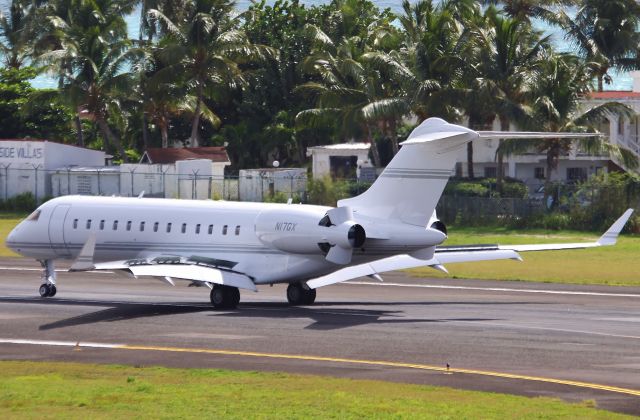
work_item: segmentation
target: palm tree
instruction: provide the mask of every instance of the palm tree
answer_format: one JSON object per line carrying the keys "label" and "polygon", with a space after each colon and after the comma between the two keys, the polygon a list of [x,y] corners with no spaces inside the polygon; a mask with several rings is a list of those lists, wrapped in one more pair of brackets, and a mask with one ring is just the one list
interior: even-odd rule
{"label": "palm tree", "polygon": [[[628,116],[633,115],[633,111],[625,105],[613,102],[605,103],[583,112],[580,106],[580,99],[591,90],[591,80],[586,64],[577,57],[570,54],[547,53],[544,57],[535,79],[535,100],[532,104],[533,116],[531,128],[544,131],[561,132],[593,132],[598,124],[610,115]],[[551,189],[551,175],[557,168],[560,156],[568,153],[572,146],[572,139],[552,139],[521,141],[505,141],[501,146],[504,154],[515,154],[533,150],[546,155],[545,202]],[[589,154],[600,155],[606,154],[630,169],[638,168],[638,158],[631,152],[595,137],[578,140],[578,147]]]}
{"label": "palm tree", "polygon": [[640,33],[637,29],[640,24],[640,5],[634,0],[618,0],[612,1],[584,0],[573,19],[563,12],[560,16],[566,32],[566,36],[574,45],[585,60],[592,63],[592,71],[598,81],[598,91],[603,91],[605,81],[608,85],[612,80],[609,71],[612,67],[624,71],[635,70],[638,66],[638,45],[640,45]]}
{"label": "palm tree", "polygon": [[[540,55],[548,46],[548,37],[543,37],[528,24],[522,21],[500,16],[494,8],[490,7],[485,14],[487,26],[474,28],[473,35],[476,39],[474,60],[477,60],[477,68],[476,85],[485,98],[491,100],[485,105],[491,108],[500,121],[501,130],[508,131],[511,122],[522,122],[528,119],[527,105],[537,69],[541,63]],[[504,174],[504,156],[499,146],[497,156],[497,190],[501,193]]]}
{"label": "palm tree", "polygon": [[168,66],[158,73],[169,73],[174,77],[179,74],[195,100],[191,128],[191,146],[196,147],[200,144],[199,132],[201,118],[206,118],[216,126],[220,126],[220,119],[207,104],[206,99],[214,95],[216,90],[225,89],[238,89],[247,83],[244,76],[243,65],[266,61],[276,55],[273,49],[260,45],[255,45],[249,42],[245,33],[235,28],[235,22],[231,17],[235,2],[228,0],[189,0],[186,5],[187,14],[184,21],[173,22],[161,10],[153,9],[148,13],[166,27],[167,35],[160,43],[160,57]]}
{"label": "palm tree", "polygon": [[130,91],[132,79],[130,74],[122,71],[140,52],[131,48],[123,16],[130,11],[130,6],[127,2],[110,0],[60,0],[49,5],[44,12],[47,18],[41,30],[38,46],[49,50],[38,56],[38,62],[49,66],[50,70],[59,76],[59,87],[64,99],[79,113],[76,122],[79,129],[79,114],[85,112],[96,122],[108,152],[113,143],[123,160],[128,160],[118,134],[112,130],[108,123],[110,110],[119,108],[118,104],[124,93]]}
{"label": "palm tree", "polygon": [[581,2],[578,0],[483,0],[484,5],[502,5],[501,9],[505,15],[511,18],[531,23],[531,19],[540,19],[548,23],[560,25],[559,13],[566,7],[575,6]]}
{"label": "palm tree", "polygon": [[0,10],[0,55],[4,61],[4,65],[9,68],[19,69],[25,62],[31,53],[28,33],[31,19],[33,15],[30,1],[22,0],[12,0],[7,14]]}

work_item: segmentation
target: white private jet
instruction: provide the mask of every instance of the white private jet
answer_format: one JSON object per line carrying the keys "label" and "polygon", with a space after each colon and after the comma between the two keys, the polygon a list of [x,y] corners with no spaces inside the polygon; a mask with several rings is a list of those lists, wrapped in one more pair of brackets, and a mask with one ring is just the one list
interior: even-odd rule
{"label": "white private jet", "polygon": [[68,196],[53,199],[43,204],[12,231],[6,241],[8,246],[19,254],[39,260],[43,267],[43,283],[38,291],[43,298],[56,295],[55,259],[73,260],[70,271],[106,270],[121,271],[133,276],[154,276],[174,286],[174,280],[186,280],[210,288],[210,298],[214,308],[235,308],[240,300],[239,289],[257,291],[256,285],[288,283],[287,298],[292,305],[312,304],[316,296],[316,288],[364,276],[380,279],[379,273],[428,265],[443,270],[446,263],[520,258],[518,252],[593,247],[613,244],[633,210],[626,211],[597,242],[585,243],[538,245],[438,247],[447,237],[446,227],[435,216],[435,208],[454,166],[457,151],[474,139],[576,137],[580,134],[561,133],[478,132],[431,117],[414,130],[399,152],[369,189],[360,196],[339,201],[336,208],[308,205],[110,197]]}

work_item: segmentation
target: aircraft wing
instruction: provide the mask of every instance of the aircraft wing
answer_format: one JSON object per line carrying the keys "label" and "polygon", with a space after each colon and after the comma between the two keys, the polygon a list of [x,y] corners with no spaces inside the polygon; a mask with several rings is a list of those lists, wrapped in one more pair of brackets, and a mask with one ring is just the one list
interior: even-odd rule
{"label": "aircraft wing", "polygon": [[234,262],[194,256],[189,258],[170,256],[160,256],[128,260],[93,263],[93,255],[95,248],[95,236],[91,236],[87,241],[76,260],[68,271],[119,270],[129,273],[135,277],[144,276],[157,277],[173,285],[173,279],[192,281],[204,285],[218,284],[256,291],[256,286],[250,277],[238,272],[230,270],[235,266]]}
{"label": "aircraft wing", "polygon": [[517,252],[576,249],[615,245],[619,235],[634,210],[629,208],[620,218],[616,220],[608,230],[595,242],[553,244],[518,245],[487,245],[449,246],[437,247],[433,258],[426,260],[417,259],[408,255],[400,255],[386,258],[368,263],[347,267],[321,277],[307,281],[307,285],[312,289],[345,281],[360,277],[377,275],[383,272],[429,266],[443,270],[442,264],[461,262],[471,262],[507,259],[522,260]]}
{"label": "aircraft wing", "polygon": [[384,272],[429,266],[443,270],[442,264],[458,262],[467,262],[484,261],[506,259],[513,259],[520,260],[520,257],[516,251],[495,249],[488,250],[474,248],[462,253],[460,250],[452,251],[436,251],[435,257],[428,260],[418,259],[405,254],[386,258],[363,264],[347,267],[309,281],[307,281],[307,285],[312,289],[349,280],[360,277],[369,276],[373,276]]}

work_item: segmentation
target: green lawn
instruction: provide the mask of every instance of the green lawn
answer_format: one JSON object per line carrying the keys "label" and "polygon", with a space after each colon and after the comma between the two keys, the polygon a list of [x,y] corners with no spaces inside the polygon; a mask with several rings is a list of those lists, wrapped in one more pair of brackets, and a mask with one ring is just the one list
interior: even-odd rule
{"label": "green lawn", "polygon": [[456,390],[450,388],[278,373],[243,372],[207,369],[174,369],[155,367],[144,368],[67,363],[2,361],[0,365],[0,418],[132,418],[142,415],[148,418],[338,418],[488,418],[554,418],[607,419],[628,417],[592,408],[593,402],[570,404],[551,398],[531,398],[501,394]]}
{"label": "green lawn", "polygon": [[[412,275],[418,276],[532,281],[562,283],[612,285],[640,286],[640,238],[633,236],[622,236],[615,246],[578,250],[535,252],[521,253],[525,262],[509,261],[496,261],[450,264],[446,266],[450,273],[448,276],[429,268],[409,270]],[[579,232],[563,232],[551,233],[543,231],[528,231],[520,232],[503,229],[492,230],[485,228],[472,228],[456,229],[452,228],[449,232],[449,238],[444,245],[479,244],[515,244],[596,241],[599,235]]]}
{"label": "green lawn", "polygon": [[16,254],[6,247],[5,240],[10,232],[21,220],[27,216],[27,214],[17,213],[0,213],[0,236],[1,240],[0,245],[0,257],[17,256]]}

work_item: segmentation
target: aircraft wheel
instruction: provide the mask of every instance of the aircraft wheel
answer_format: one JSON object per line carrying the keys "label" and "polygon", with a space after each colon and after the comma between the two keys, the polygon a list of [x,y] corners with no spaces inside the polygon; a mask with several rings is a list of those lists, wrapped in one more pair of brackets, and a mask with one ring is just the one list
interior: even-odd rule
{"label": "aircraft wheel", "polygon": [[296,306],[301,305],[309,305],[314,303],[316,296],[316,290],[307,288],[297,281],[296,283],[290,283],[287,289],[287,296],[288,302],[292,305]]}
{"label": "aircraft wheel", "polygon": [[304,300],[304,304],[307,305],[311,305],[315,302],[316,296],[316,289],[312,289],[304,290],[304,287],[303,289],[305,293]]}
{"label": "aircraft wheel", "polygon": [[210,296],[211,302],[215,309],[234,309],[240,301],[240,294],[238,289],[234,287],[225,286],[221,285],[215,285],[211,291]]}
{"label": "aircraft wheel", "polygon": [[52,297],[56,295],[57,291],[57,289],[55,285],[49,285],[50,291],[48,297]]}
{"label": "aircraft wheel", "polygon": [[46,298],[44,297],[49,297],[51,292],[50,286],[47,284],[42,284],[39,288],[39,293],[41,297]]}

